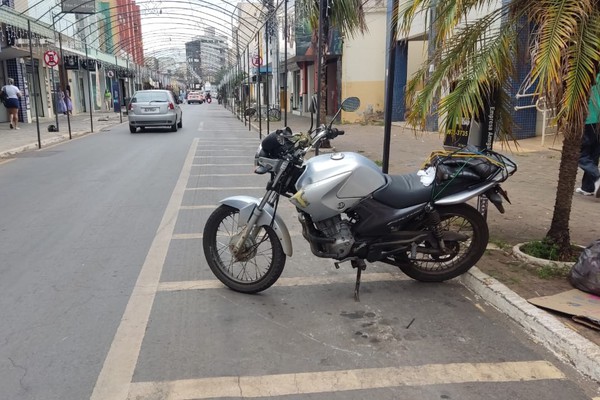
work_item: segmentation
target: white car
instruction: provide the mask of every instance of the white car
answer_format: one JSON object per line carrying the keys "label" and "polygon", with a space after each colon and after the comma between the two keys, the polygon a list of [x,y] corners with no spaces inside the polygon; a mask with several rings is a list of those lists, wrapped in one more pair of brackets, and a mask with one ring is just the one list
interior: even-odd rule
{"label": "white car", "polygon": [[182,128],[182,111],[179,105],[179,101],[170,90],[141,90],[136,92],[131,99],[128,106],[128,112],[129,128],[131,133],[135,133],[139,127],[142,130],[148,127],[170,127],[172,132],[176,132],[178,128]]}

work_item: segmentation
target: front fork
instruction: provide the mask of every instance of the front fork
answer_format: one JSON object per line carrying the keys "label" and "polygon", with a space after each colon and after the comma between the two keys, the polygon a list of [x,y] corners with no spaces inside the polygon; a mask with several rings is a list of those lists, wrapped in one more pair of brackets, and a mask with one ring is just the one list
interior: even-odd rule
{"label": "front fork", "polygon": [[270,199],[275,195],[277,195],[275,191],[270,190],[266,194],[261,200],[261,201],[253,210],[247,222],[245,227],[231,249],[233,256],[238,260],[242,259],[247,250],[247,246],[245,245],[249,239],[254,240],[260,229],[257,222],[262,215],[265,205],[270,203]]}
{"label": "front fork", "polygon": [[[259,229],[257,222],[262,215],[265,205],[274,203],[274,202],[278,195],[278,193],[274,190],[268,190],[259,203],[254,209],[249,219],[248,219],[246,227],[234,245],[231,250],[236,259],[241,259],[245,253],[246,249],[245,242],[250,238],[254,239],[258,233]],[[277,187],[278,184],[289,164],[288,160],[282,160],[280,165],[277,168],[278,171],[271,182],[270,187]],[[274,212],[273,218],[275,218],[275,214]]]}

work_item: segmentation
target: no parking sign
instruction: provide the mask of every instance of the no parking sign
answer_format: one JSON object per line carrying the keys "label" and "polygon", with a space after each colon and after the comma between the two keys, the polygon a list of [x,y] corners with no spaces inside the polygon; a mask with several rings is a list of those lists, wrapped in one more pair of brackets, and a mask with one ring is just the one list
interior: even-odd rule
{"label": "no parking sign", "polygon": [[49,50],[44,53],[44,60],[45,64],[51,67],[58,65],[59,61],[59,57],[55,50]]}

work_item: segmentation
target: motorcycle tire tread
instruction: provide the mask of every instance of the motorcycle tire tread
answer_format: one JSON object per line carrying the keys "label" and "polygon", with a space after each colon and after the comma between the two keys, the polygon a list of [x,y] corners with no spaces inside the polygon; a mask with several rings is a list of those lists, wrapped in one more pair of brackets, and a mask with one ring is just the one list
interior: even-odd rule
{"label": "motorcycle tire tread", "polygon": [[416,280],[424,282],[440,282],[455,278],[465,273],[478,262],[486,250],[489,239],[489,232],[486,220],[474,207],[466,204],[449,205],[436,208],[443,220],[445,215],[452,215],[463,216],[473,224],[474,234],[473,242],[468,254],[453,268],[441,273],[426,271],[420,268],[413,261],[399,266],[403,273]]}
{"label": "motorcycle tire tread", "polygon": [[257,293],[267,289],[273,285],[278,279],[283,271],[286,261],[286,257],[281,244],[274,230],[269,226],[263,226],[267,233],[272,247],[272,262],[269,269],[259,280],[247,283],[241,283],[232,279],[225,273],[221,267],[216,246],[216,233],[219,226],[224,219],[240,211],[227,205],[221,205],[211,214],[206,223],[203,233],[203,248],[206,259],[213,274],[224,284],[231,289],[235,291],[247,294]]}

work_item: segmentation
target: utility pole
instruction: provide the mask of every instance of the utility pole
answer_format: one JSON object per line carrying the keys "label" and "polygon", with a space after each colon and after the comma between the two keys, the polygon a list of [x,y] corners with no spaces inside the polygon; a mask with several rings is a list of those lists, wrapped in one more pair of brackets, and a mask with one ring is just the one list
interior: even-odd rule
{"label": "utility pole", "polygon": [[389,161],[391,137],[391,130],[393,103],[393,91],[395,74],[396,42],[399,5],[399,0],[388,0],[388,10],[387,14],[388,36],[387,40],[388,44],[387,61],[385,88],[384,133],[382,168],[382,173],[388,173],[389,167]]}

